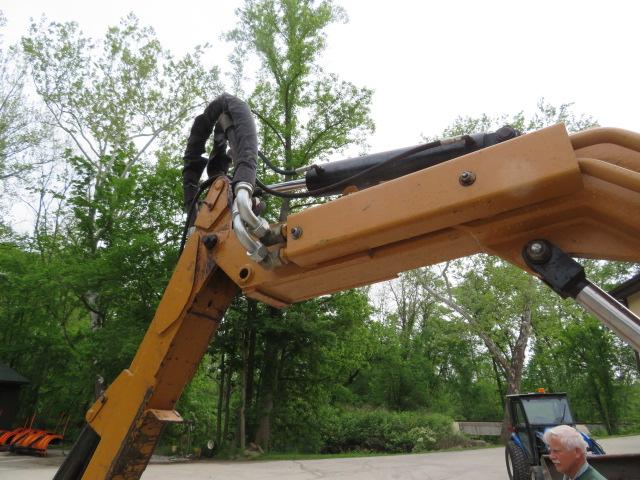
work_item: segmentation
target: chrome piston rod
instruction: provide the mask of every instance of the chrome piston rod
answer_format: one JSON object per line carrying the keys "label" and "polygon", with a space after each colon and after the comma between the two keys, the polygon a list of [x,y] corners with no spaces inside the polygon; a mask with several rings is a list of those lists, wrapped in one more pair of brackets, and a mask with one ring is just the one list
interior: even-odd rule
{"label": "chrome piston rod", "polygon": [[598,318],[624,341],[637,351],[640,351],[640,318],[615,299],[598,287],[589,281],[588,284],[576,295],[575,300],[587,310]]}
{"label": "chrome piston rod", "polygon": [[278,192],[290,192],[300,190],[307,189],[306,181],[303,177],[302,179],[298,179],[274,184],[267,186],[271,189]]}
{"label": "chrome piston rod", "polygon": [[559,247],[544,239],[536,239],[529,242],[523,249],[523,258],[529,267],[541,277],[553,290],[564,298],[570,297],[599,319],[624,341],[637,351],[640,351],[640,318],[611,296],[586,278],[584,268]]}

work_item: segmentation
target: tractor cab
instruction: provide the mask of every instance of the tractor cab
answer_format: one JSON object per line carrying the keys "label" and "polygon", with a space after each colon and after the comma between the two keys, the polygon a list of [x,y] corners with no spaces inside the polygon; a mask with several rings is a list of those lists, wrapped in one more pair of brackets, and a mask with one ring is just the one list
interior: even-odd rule
{"label": "tractor cab", "polygon": [[562,393],[530,393],[506,396],[511,422],[509,428],[512,433],[511,439],[526,451],[528,457],[532,460],[532,464],[539,464],[541,454],[547,453],[547,448],[541,437],[546,429],[563,424],[575,426],[575,424],[566,394]]}
{"label": "tractor cab", "polygon": [[[542,455],[548,454],[548,449],[542,438],[545,430],[563,424],[575,427],[575,422],[566,393],[545,393],[541,391],[536,393],[507,395],[507,404],[510,420],[508,427],[510,434],[505,453],[508,474],[511,480],[529,480],[531,476],[531,468],[541,464]],[[604,454],[602,448],[593,440],[583,433],[584,438],[588,445],[589,451],[594,454]]]}

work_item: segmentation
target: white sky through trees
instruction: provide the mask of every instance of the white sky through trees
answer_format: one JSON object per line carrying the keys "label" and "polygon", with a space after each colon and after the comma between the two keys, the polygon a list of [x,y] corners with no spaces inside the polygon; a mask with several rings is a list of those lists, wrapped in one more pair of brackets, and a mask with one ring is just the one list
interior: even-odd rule
{"label": "white sky through trees", "polygon": [[[376,2],[361,0],[335,1],[345,7],[350,23],[333,25],[328,31],[328,47],[320,62],[327,72],[335,73],[345,80],[374,89],[372,115],[378,129],[369,141],[371,152],[417,144],[423,135],[436,136],[459,115],[499,114],[533,110],[540,98],[553,105],[574,102],[574,112],[591,115],[603,125],[640,131],[639,53],[640,37],[637,27],[640,3],[631,1],[479,1],[410,1]],[[4,0],[0,6],[9,22],[4,30],[6,43],[13,43],[26,33],[30,16],[37,19],[44,13],[49,20],[61,21],[76,20],[87,35],[103,37],[105,29],[133,10],[143,25],[153,26],[164,47],[179,56],[198,43],[209,43],[213,46],[206,60],[228,71],[227,56],[232,47],[220,40],[220,34],[235,27],[234,11],[242,2],[235,0],[219,0],[204,2],[163,2],[143,0],[102,2],[41,0]]]}

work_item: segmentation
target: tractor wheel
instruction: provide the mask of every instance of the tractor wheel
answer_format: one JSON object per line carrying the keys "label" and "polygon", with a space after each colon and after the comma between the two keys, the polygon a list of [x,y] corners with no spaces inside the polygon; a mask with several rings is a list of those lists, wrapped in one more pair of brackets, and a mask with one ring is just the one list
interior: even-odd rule
{"label": "tractor wheel", "polygon": [[505,449],[505,458],[508,475],[510,480],[530,480],[530,471],[531,467],[525,453],[522,449],[511,440],[509,440]]}

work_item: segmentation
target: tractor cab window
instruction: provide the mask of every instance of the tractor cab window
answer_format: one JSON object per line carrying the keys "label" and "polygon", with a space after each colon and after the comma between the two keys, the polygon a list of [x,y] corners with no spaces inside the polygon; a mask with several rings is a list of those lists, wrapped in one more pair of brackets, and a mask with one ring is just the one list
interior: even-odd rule
{"label": "tractor cab window", "polygon": [[515,432],[526,451],[528,456],[531,457],[532,453],[531,442],[527,428],[525,412],[522,403],[518,401],[514,403],[514,413],[515,417],[513,421],[516,431]]}
{"label": "tractor cab window", "polygon": [[568,403],[566,398],[542,397],[534,397],[521,400],[528,420],[531,425],[546,425],[569,424],[574,424]]}
{"label": "tractor cab window", "polygon": [[514,411],[515,415],[514,422],[514,426],[518,428],[518,429],[522,428],[526,428],[526,418],[523,407],[521,402],[516,402],[514,405]]}

